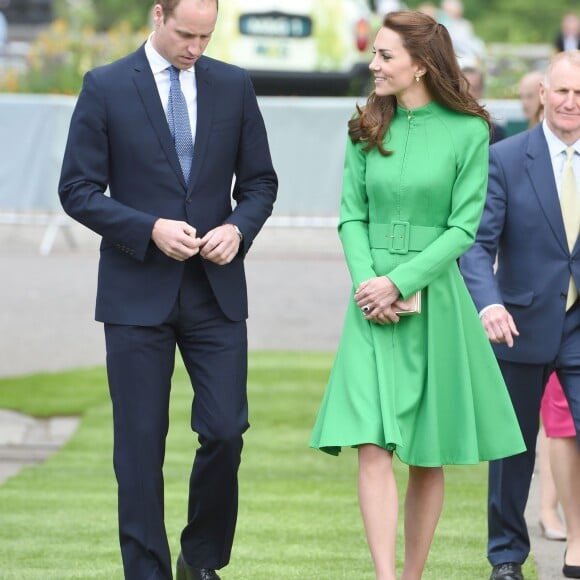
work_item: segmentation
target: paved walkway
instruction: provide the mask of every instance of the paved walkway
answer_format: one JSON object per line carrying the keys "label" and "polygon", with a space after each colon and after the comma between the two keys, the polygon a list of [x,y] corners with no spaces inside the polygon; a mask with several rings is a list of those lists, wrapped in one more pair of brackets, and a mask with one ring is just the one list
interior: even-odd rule
{"label": "paved walkway", "polygon": [[[42,257],[37,251],[43,235],[42,228],[0,226],[0,263],[5,274],[0,289],[3,331],[0,335],[0,377],[81,367],[102,365],[104,360],[102,326],[92,321],[98,252],[98,238],[76,225],[71,228],[78,247],[73,251],[67,246],[64,236],[58,235],[51,255]],[[248,256],[247,265],[250,301],[249,344],[253,350],[310,350],[333,351],[337,344],[350,285],[348,275],[334,229],[275,228],[269,227],[261,233]],[[40,421],[12,412],[0,410],[0,483],[26,466],[42,461],[61,446],[74,432],[78,423],[74,418],[64,417]],[[536,476],[532,484],[527,513],[534,557],[537,562],[540,580],[560,579],[565,543],[547,541],[541,537],[537,521],[539,495]]]}
{"label": "paved walkway", "polygon": [[17,474],[23,467],[34,465],[43,461],[58,450],[74,433],[80,421],[75,417],[53,417],[46,419],[38,419],[12,411],[0,409],[0,484],[10,477]]}

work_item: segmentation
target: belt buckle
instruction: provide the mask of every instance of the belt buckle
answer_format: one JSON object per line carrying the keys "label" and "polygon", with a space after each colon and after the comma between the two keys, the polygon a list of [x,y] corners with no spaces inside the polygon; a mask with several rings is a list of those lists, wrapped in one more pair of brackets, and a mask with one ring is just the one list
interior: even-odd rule
{"label": "belt buckle", "polygon": [[406,221],[395,220],[390,223],[390,247],[389,252],[395,254],[405,254],[409,252],[410,223]]}

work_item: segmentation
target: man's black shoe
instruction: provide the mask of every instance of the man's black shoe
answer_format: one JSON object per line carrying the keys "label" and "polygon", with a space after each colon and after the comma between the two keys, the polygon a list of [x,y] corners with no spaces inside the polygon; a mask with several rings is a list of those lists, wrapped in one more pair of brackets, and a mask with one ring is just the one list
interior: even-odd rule
{"label": "man's black shoe", "polygon": [[494,566],[489,580],[525,580],[521,570],[521,565],[516,563],[505,563]]}
{"label": "man's black shoe", "polygon": [[188,565],[180,552],[177,562],[176,571],[176,580],[220,580],[220,578],[215,571],[215,570],[203,568],[194,568]]}

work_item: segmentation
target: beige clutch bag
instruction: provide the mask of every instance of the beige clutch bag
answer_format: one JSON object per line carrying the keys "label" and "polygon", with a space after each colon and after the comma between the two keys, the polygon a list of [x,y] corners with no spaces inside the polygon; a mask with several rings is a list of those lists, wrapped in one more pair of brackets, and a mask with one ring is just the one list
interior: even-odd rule
{"label": "beige clutch bag", "polygon": [[421,289],[402,302],[406,305],[406,310],[395,310],[395,313],[400,316],[404,316],[413,314],[417,314],[421,313]]}

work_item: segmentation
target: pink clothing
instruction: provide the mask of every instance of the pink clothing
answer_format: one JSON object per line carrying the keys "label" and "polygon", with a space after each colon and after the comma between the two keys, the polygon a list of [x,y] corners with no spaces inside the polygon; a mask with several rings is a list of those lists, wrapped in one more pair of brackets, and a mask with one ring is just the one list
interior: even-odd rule
{"label": "pink clothing", "polygon": [[540,412],[542,421],[546,435],[550,438],[556,438],[575,437],[576,433],[575,428],[569,407],[566,398],[556,374],[552,373],[547,384],[544,395],[542,399]]}

